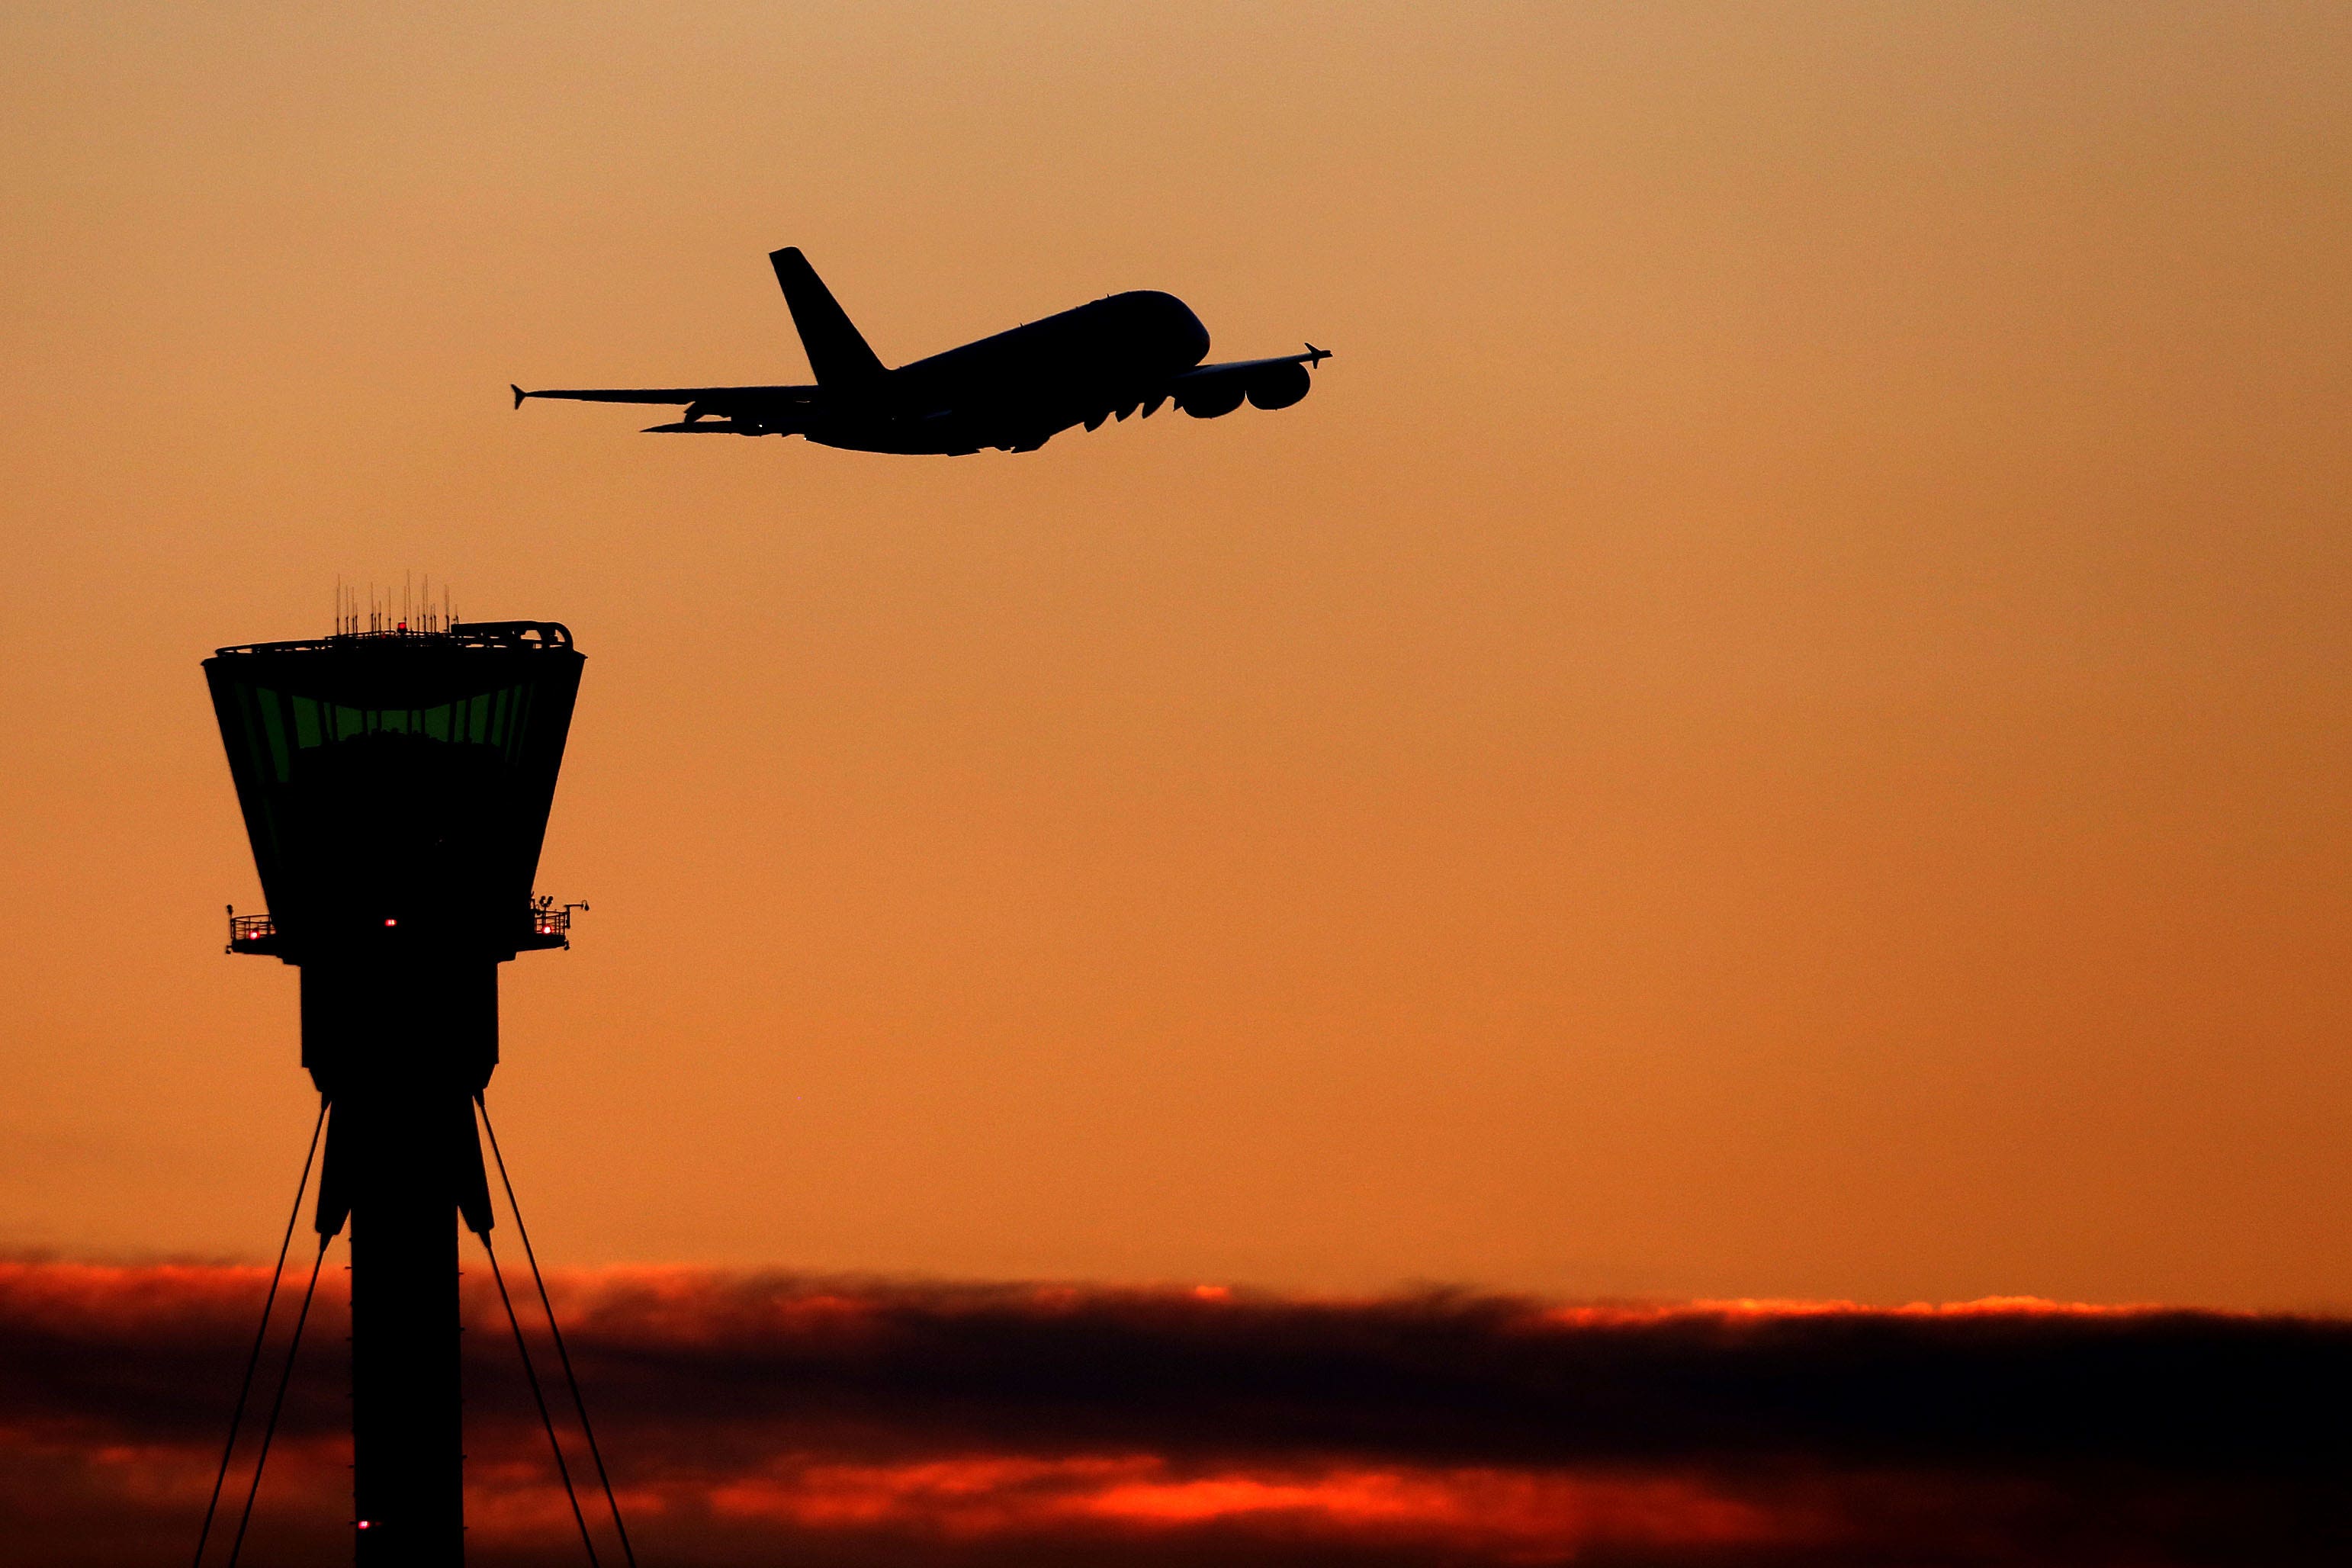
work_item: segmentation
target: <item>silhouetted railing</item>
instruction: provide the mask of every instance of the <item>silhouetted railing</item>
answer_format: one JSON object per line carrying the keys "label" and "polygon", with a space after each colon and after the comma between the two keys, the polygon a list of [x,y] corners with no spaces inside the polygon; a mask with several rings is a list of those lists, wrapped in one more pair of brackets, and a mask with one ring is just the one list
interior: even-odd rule
{"label": "silhouetted railing", "polygon": [[[542,897],[526,907],[523,936],[518,943],[519,950],[569,948],[568,935],[574,910],[585,911],[589,906],[581,900],[556,906],[549,897]],[[278,931],[272,915],[236,915],[230,910],[228,952],[271,955],[278,952]],[[388,918],[383,923],[388,929],[395,923]]]}

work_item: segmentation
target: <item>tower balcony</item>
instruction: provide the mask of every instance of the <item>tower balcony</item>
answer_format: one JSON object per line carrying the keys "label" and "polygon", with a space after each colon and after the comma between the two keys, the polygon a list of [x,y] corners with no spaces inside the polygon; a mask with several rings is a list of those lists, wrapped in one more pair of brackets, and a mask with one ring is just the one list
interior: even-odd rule
{"label": "tower balcony", "polygon": [[[520,912],[512,933],[515,952],[570,948],[569,933],[575,911],[586,912],[590,907],[584,900],[556,904],[551,896],[542,896],[530,901]],[[288,958],[281,932],[272,915],[239,915],[229,908],[227,952]],[[369,930],[383,932],[383,940],[405,941],[398,916],[387,916]]]}

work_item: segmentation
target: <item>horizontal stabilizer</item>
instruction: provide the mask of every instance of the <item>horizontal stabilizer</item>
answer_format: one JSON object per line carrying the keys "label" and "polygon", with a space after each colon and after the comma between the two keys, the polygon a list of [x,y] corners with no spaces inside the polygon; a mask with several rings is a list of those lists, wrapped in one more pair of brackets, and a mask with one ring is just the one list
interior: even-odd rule
{"label": "horizontal stabilizer", "polygon": [[772,407],[803,405],[812,402],[819,389],[810,384],[650,388],[609,388],[526,390],[516,388],[518,407],[523,398],[557,399],[595,402],[684,405],[701,403],[718,405],[742,405]]}

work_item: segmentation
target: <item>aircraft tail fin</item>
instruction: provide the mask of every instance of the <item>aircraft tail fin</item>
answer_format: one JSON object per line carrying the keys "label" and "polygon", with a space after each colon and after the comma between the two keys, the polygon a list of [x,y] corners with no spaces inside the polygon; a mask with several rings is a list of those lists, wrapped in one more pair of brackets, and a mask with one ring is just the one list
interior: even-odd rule
{"label": "aircraft tail fin", "polygon": [[818,384],[830,387],[853,385],[879,377],[886,369],[799,249],[788,247],[771,253],[771,260]]}

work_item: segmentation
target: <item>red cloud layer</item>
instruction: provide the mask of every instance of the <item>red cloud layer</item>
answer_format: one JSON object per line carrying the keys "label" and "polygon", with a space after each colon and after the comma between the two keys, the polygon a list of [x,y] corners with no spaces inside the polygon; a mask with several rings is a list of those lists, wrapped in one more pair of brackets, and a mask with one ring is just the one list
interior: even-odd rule
{"label": "red cloud layer", "polygon": [[[2346,1542],[2331,1504],[2346,1444],[2307,1435],[2352,1389],[2352,1330],[2333,1322],[2011,1300],[1880,1310],[1845,1303],[1745,1302],[1582,1308],[1462,1296],[1360,1302],[1282,1300],[1220,1291],[823,1283],[635,1268],[560,1281],[578,1359],[644,1555],[673,1563],[906,1562],[981,1565],[1215,1556],[1230,1562],[1717,1563],[2328,1562]],[[0,1512],[13,1522],[7,1560],[104,1566],[189,1546],[265,1276],[249,1268],[0,1264]],[[573,1560],[579,1544],[499,1331],[468,1335],[471,1548],[484,1563]],[[323,1304],[265,1492],[255,1548],[270,1560],[341,1556],[348,1545],[340,1303]],[[473,1322],[493,1329],[492,1299],[474,1296]]]}

